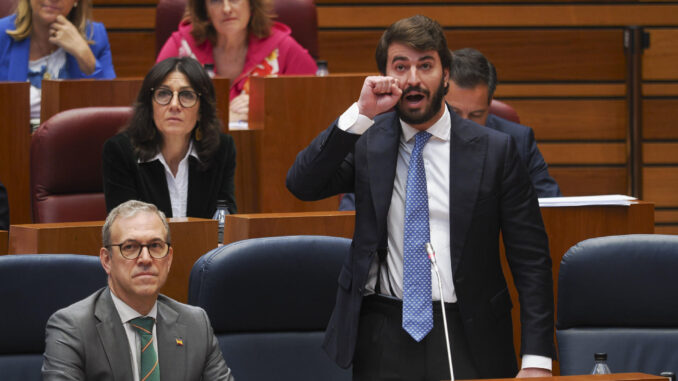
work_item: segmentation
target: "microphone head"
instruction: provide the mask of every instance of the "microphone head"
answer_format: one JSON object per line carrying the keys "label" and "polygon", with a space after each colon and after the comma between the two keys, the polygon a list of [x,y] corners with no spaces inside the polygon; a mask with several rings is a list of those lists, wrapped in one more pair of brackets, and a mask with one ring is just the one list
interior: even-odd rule
{"label": "microphone head", "polygon": [[426,251],[430,259],[432,260],[435,258],[435,254],[431,243],[430,242],[426,242],[425,245]]}

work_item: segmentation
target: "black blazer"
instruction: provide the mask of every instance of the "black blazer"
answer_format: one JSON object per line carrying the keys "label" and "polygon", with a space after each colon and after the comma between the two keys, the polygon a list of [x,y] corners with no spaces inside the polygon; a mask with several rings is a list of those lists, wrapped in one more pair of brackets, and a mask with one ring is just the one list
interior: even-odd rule
{"label": "black blazer", "polygon": [[[514,377],[517,371],[512,335],[511,301],[501,267],[499,253],[499,234],[501,230],[508,260],[521,301],[522,348],[520,353],[554,357],[553,328],[553,290],[548,243],[535,191],[510,136],[462,119],[451,111],[450,198],[450,226],[452,267],[459,308],[474,363],[482,378]],[[369,269],[379,250],[385,249],[387,240],[386,220],[392,194],[401,128],[397,114],[392,112],[377,117],[374,124],[361,137],[340,130],[335,123],[319,135],[297,157],[287,176],[287,185],[291,192],[302,200],[316,200],[339,193],[356,192],[355,230],[350,252],[340,273],[336,305],[326,331],[324,348],[340,366],[347,367],[352,363],[357,338],[359,315]]]}
{"label": "black blazer", "polygon": [[513,137],[517,147],[519,155],[527,167],[529,175],[537,193],[538,197],[558,197],[562,196],[561,192],[557,183],[549,174],[547,165],[542,155],[537,146],[533,130],[529,127],[506,120],[490,113],[487,119],[486,126],[495,130],[503,132]]}
{"label": "black blazer", "polygon": [[[103,150],[103,177],[106,206],[109,212],[123,202],[134,199],[155,204],[168,217],[172,217],[171,203],[164,168],[161,162],[156,160],[140,164],[128,137],[124,132],[106,140]],[[189,156],[189,178],[187,208],[187,217],[211,218],[216,210],[217,200],[225,200],[230,213],[237,213],[234,191],[234,180],[236,155],[234,142],[231,136],[220,133],[220,145],[210,166],[204,170],[199,170],[197,158]]]}
{"label": "black blazer", "polygon": [[8,198],[6,189],[2,183],[0,183],[0,230],[8,230],[10,225],[9,210]]}

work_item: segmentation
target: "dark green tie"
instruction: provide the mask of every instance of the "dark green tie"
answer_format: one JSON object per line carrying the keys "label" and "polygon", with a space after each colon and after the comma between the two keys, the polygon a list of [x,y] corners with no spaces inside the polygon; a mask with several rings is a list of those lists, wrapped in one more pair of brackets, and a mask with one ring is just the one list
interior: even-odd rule
{"label": "dark green tie", "polygon": [[157,355],[153,345],[153,329],[154,319],[150,317],[138,317],[130,321],[130,324],[137,330],[140,335],[140,381],[158,381],[160,380]]}

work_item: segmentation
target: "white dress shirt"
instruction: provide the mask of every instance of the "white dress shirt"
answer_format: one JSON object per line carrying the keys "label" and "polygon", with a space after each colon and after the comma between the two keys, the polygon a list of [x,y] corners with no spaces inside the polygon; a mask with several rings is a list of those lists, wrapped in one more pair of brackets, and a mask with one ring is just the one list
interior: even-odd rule
{"label": "white dress shirt", "polygon": [[178,169],[175,177],[161,152],[149,160],[148,162],[156,160],[160,161],[165,169],[165,172],[172,210],[172,217],[186,217],[188,189],[189,179],[188,157],[192,156],[199,160],[199,158],[191,141],[187,152],[183,159],[179,162]]}
{"label": "white dress shirt", "polygon": [[[430,239],[435,252],[442,283],[444,301],[450,303],[457,302],[452,275],[449,209],[450,149],[451,121],[449,110],[444,106],[443,116],[427,130],[432,136],[423,149],[423,157],[426,174],[429,209]],[[407,177],[410,156],[414,145],[414,136],[420,131],[400,120],[402,131],[400,138],[394,187],[387,219],[388,237],[388,253],[385,266],[374,261],[370,270],[366,287],[367,293],[375,293],[377,277],[380,273],[381,294],[390,295],[402,299],[404,234],[404,220]],[[337,126],[347,132],[361,135],[375,122],[360,113],[356,102],[339,118]],[[549,357],[525,354],[522,358],[522,368],[539,368],[551,370],[552,362]],[[431,281],[433,300],[441,300],[435,273],[432,268]]]}
{"label": "white dress shirt", "polygon": [[[144,316],[140,314],[120,299],[111,291],[111,295],[115,308],[117,311],[123,324],[127,338],[130,351],[131,363],[134,376],[134,381],[139,381],[140,377],[140,348],[141,340],[140,335],[136,329],[131,326],[130,321],[135,318]],[[145,316],[150,317],[157,321],[157,301],[156,301],[150,312]],[[153,345],[157,356],[158,352],[156,329],[157,324],[154,324],[152,333],[154,338]]]}

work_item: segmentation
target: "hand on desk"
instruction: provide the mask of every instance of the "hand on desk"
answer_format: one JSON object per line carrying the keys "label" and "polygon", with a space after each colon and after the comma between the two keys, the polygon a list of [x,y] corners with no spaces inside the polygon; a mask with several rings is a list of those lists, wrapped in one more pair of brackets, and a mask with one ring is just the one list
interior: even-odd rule
{"label": "hand on desk", "polygon": [[234,98],[230,101],[229,110],[229,122],[248,121],[249,103],[249,95],[243,91],[242,93]]}
{"label": "hand on desk", "polygon": [[538,368],[525,368],[520,370],[516,376],[516,378],[523,378],[544,377],[552,377],[552,372],[546,369]]}

